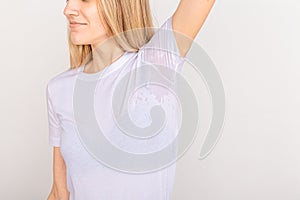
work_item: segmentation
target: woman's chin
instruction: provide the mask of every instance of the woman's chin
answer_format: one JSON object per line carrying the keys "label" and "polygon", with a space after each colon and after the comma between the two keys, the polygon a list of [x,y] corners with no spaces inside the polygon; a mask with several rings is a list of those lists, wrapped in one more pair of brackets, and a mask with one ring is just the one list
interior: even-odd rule
{"label": "woman's chin", "polygon": [[78,38],[71,37],[71,40],[72,44],[77,45],[83,45],[88,44],[86,42]]}

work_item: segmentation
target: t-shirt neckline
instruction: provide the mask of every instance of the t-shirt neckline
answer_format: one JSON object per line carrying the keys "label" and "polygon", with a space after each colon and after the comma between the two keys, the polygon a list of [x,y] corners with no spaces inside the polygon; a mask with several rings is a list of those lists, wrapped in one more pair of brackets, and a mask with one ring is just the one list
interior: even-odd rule
{"label": "t-shirt neckline", "polygon": [[105,77],[113,71],[119,67],[123,65],[122,64],[126,59],[128,56],[130,52],[125,51],[120,57],[109,65],[105,67],[99,71],[98,71],[94,73],[88,73],[84,72],[85,65],[81,65],[79,68],[79,72],[80,76],[84,77],[85,78],[92,78],[90,79],[99,78],[103,78]]}

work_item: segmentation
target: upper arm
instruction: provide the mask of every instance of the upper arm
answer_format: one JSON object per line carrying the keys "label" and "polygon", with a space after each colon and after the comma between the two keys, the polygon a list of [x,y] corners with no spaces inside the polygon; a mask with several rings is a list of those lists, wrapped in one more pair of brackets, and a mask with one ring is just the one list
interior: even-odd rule
{"label": "upper arm", "polygon": [[55,107],[53,102],[52,97],[50,90],[50,83],[49,81],[46,87],[46,99],[47,107],[48,125],[48,134],[49,140],[48,142],[51,146],[58,147],[60,146],[60,140],[62,129],[61,130],[60,120],[59,120],[56,112],[54,107]]}
{"label": "upper arm", "polygon": [[184,57],[189,49],[193,40],[196,36],[200,30],[206,19],[215,1],[216,0],[181,0],[176,10],[173,15],[173,23],[172,25],[176,40],[182,56]]}

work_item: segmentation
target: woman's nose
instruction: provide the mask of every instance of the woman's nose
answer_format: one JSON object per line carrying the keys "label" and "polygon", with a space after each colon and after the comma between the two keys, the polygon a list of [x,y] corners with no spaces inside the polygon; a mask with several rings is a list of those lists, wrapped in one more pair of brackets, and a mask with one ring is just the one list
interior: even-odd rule
{"label": "woman's nose", "polygon": [[75,2],[77,1],[69,0],[68,0],[66,5],[63,11],[63,13],[65,16],[72,15],[78,15],[78,13],[79,5]]}

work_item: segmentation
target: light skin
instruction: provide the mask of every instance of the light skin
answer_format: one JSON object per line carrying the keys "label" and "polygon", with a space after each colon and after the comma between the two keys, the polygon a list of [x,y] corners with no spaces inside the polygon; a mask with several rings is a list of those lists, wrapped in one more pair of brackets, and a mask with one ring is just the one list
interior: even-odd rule
{"label": "light skin", "polygon": [[[64,14],[69,22],[73,22],[75,21],[83,24],[72,25],[71,32],[71,42],[78,45],[91,44],[93,53],[93,61],[87,64],[84,72],[89,73],[94,73],[102,69],[106,66],[110,64],[124,53],[112,40],[106,40],[110,37],[106,35],[105,26],[101,23],[101,19],[98,14],[97,5],[96,7],[97,0],[68,0],[64,10]],[[184,57],[188,51],[193,40],[200,30],[216,0],[181,0],[176,10],[173,15],[173,30],[175,34],[176,41],[182,57]],[[59,147],[54,147],[54,162],[53,167],[54,171],[54,183],[51,192],[48,197],[48,200],[69,200],[69,194],[66,183],[66,166]],[[187,36],[188,40],[184,39],[181,35]]]}
{"label": "light skin", "polygon": [[[91,44],[92,48],[93,60],[85,66],[84,72],[89,73],[97,72],[109,65],[120,57],[125,52],[119,48],[113,40],[107,40],[109,37],[106,31],[106,25],[101,21],[102,17],[99,13],[97,7],[97,0],[68,0],[64,10],[64,14],[69,22],[70,23],[77,23],[77,25],[71,25],[71,39],[72,43],[80,45],[85,44]],[[211,9],[214,4],[215,0],[181,0],[176,10],[173,15],[173,30],[175,34],[176,41],[182,57],[186,55],[194,39],[203,25]]]}
{"label": "light skin", "polygon": [[53,147],[53,183],[50,194],[48,195],[47,200],[69,200],[69,196],[70,194],[67,188],[66,175],[66,167],[65,162],[60,151],[60,147]]}
{"label": "light skin", "polygon": [[102,23],[97,7],[97,0],[68,0],[64,10],[64,14],[71,25],[70,30],[70,37],[73,44],[80,45],[84,45],[91,44],[92,50],[93,60],[86,64],[83,72],[90,73],[94,73],[99,71],[105,67],[109,65],[118,58],[125,52],[117,46],[115,42],[107,33],[106,29],[106,25]]}

